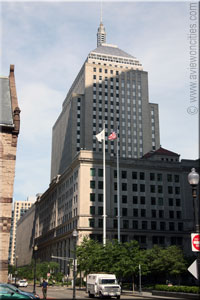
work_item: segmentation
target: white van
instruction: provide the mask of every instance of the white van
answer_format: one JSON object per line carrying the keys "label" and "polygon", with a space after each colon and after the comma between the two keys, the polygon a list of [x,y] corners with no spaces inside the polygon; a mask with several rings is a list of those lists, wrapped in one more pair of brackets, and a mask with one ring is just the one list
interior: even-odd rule
{"label": "white van", "polygon": [[118,299],[120,299],[121,292],[121,288],[119,284],[117,283],[116,276],[113,274],[89,274],[87,277],[87,284],[86,291],[88,294],[90,298],[91,298],[96,296],[101,298],[106,297],[115,297]]}

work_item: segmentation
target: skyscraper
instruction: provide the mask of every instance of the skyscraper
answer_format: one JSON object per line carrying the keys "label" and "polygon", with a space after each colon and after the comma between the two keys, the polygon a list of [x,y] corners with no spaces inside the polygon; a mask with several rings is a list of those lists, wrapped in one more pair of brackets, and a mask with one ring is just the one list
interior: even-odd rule
{"label": "skyscraper", "polygon": [[[90,52],[87,57],[85,62],[71,87],[63,103],[62,111],[53,128],[52,150],[51,173],[51,179],[64,172],[80,149],[91,150],[95,152],[102,152],[102,145],[96,141],[95,135],[102,130],[104,121],[107,135],[116,130],[119,138],[120,156],[124,158],[139,158],[149,151],[158,149],[160,145],[158,108],[157,104],[149,103],[148,86],[148,73],[144,71],[141,63],[133,56],[118,48],[116,45],[106,44],[106,31],[101,21],[97,34],[97,48]],[[106,141],[106,151],[113,157],[116,153],[116,145],[112,142]]]}

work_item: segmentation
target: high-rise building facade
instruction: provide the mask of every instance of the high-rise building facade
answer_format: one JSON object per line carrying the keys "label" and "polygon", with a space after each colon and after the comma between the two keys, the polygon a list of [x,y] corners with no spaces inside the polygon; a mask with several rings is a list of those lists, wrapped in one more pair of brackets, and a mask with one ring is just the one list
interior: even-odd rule
{"label": "high-rise building facade", "polygon": [[[158,106],[157,104],[149,103],[148,88],[148,73],[144,71],[142,65],[136,58],[120,49],[117,46],[103,43],[106,41],[106,32],[101,22],[97,35],[97,48],[90,52],[77,77],[71,87],[63,104],[62,111],[53,128],[52,150],[51,173],[51,179],[59,174],[62,174],[72,161],[76,154],[82,149],[90,150],[96,152],[102,152],[102,144],[97,142],[95,135],[103,129],[103,122],[105,122],[105,127],[107,136],[113,131],[117,131],[119,139],[120,156],[124,158],[139,158],[149,151],[158,149],[160,145]],[[116,146],[113,142],[109,143],[106,140],[106,151],[113,156],[116,154]]]}
{"label": "high-rise building facade", "polygon": [[15,201],[14,204],[14,211],[13,209],[12,214],[11,227],[10,236],[9,253],[8,260],[11,265],[13,265],[15,264],[16,244],[16,237],[17,223],[19,220],[26,212],[35,202],[36,201],[36,197],[29,197],[28,196],[27,201]]}

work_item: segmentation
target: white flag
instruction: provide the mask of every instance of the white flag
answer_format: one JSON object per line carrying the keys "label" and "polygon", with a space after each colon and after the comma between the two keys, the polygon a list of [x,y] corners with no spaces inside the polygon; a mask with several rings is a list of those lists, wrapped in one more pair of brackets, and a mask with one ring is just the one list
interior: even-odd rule
{"label": "white flag", "polygon": [[100,133],[96,135],[97,140],[99,141],[97,142],[103,142],[101,141],[105,139],[105,130],[103,129]]}

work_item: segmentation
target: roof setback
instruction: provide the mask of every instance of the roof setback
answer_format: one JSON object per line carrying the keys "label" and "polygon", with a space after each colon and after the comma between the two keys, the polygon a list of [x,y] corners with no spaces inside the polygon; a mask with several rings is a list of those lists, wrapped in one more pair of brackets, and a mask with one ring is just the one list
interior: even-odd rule
{"label": "roof setback", "polygon": [[147,158],[151,157],[155,155],[168,156],[170,156],[179,157],[180,155],[174,152],[168,150],[161,147],[160,148],[154,151],[151,151],[145,154],[142,158]]}
{"label": "roof setback", "polygon": [[13,122],[12,105],[11,100],[10,87],[9,78],[5,77],[0,77],[0,117],[0,124],[6,126],[13,126]]}
{"label": "roof setback", "polygon": [[90,52],[95,53],[109,55],[114,56],[126,58],[132,59],[136,59],[135,57],[118,48],[117,46],[106,44],[102,44],[104,45],[101,45],[92,51]]}

